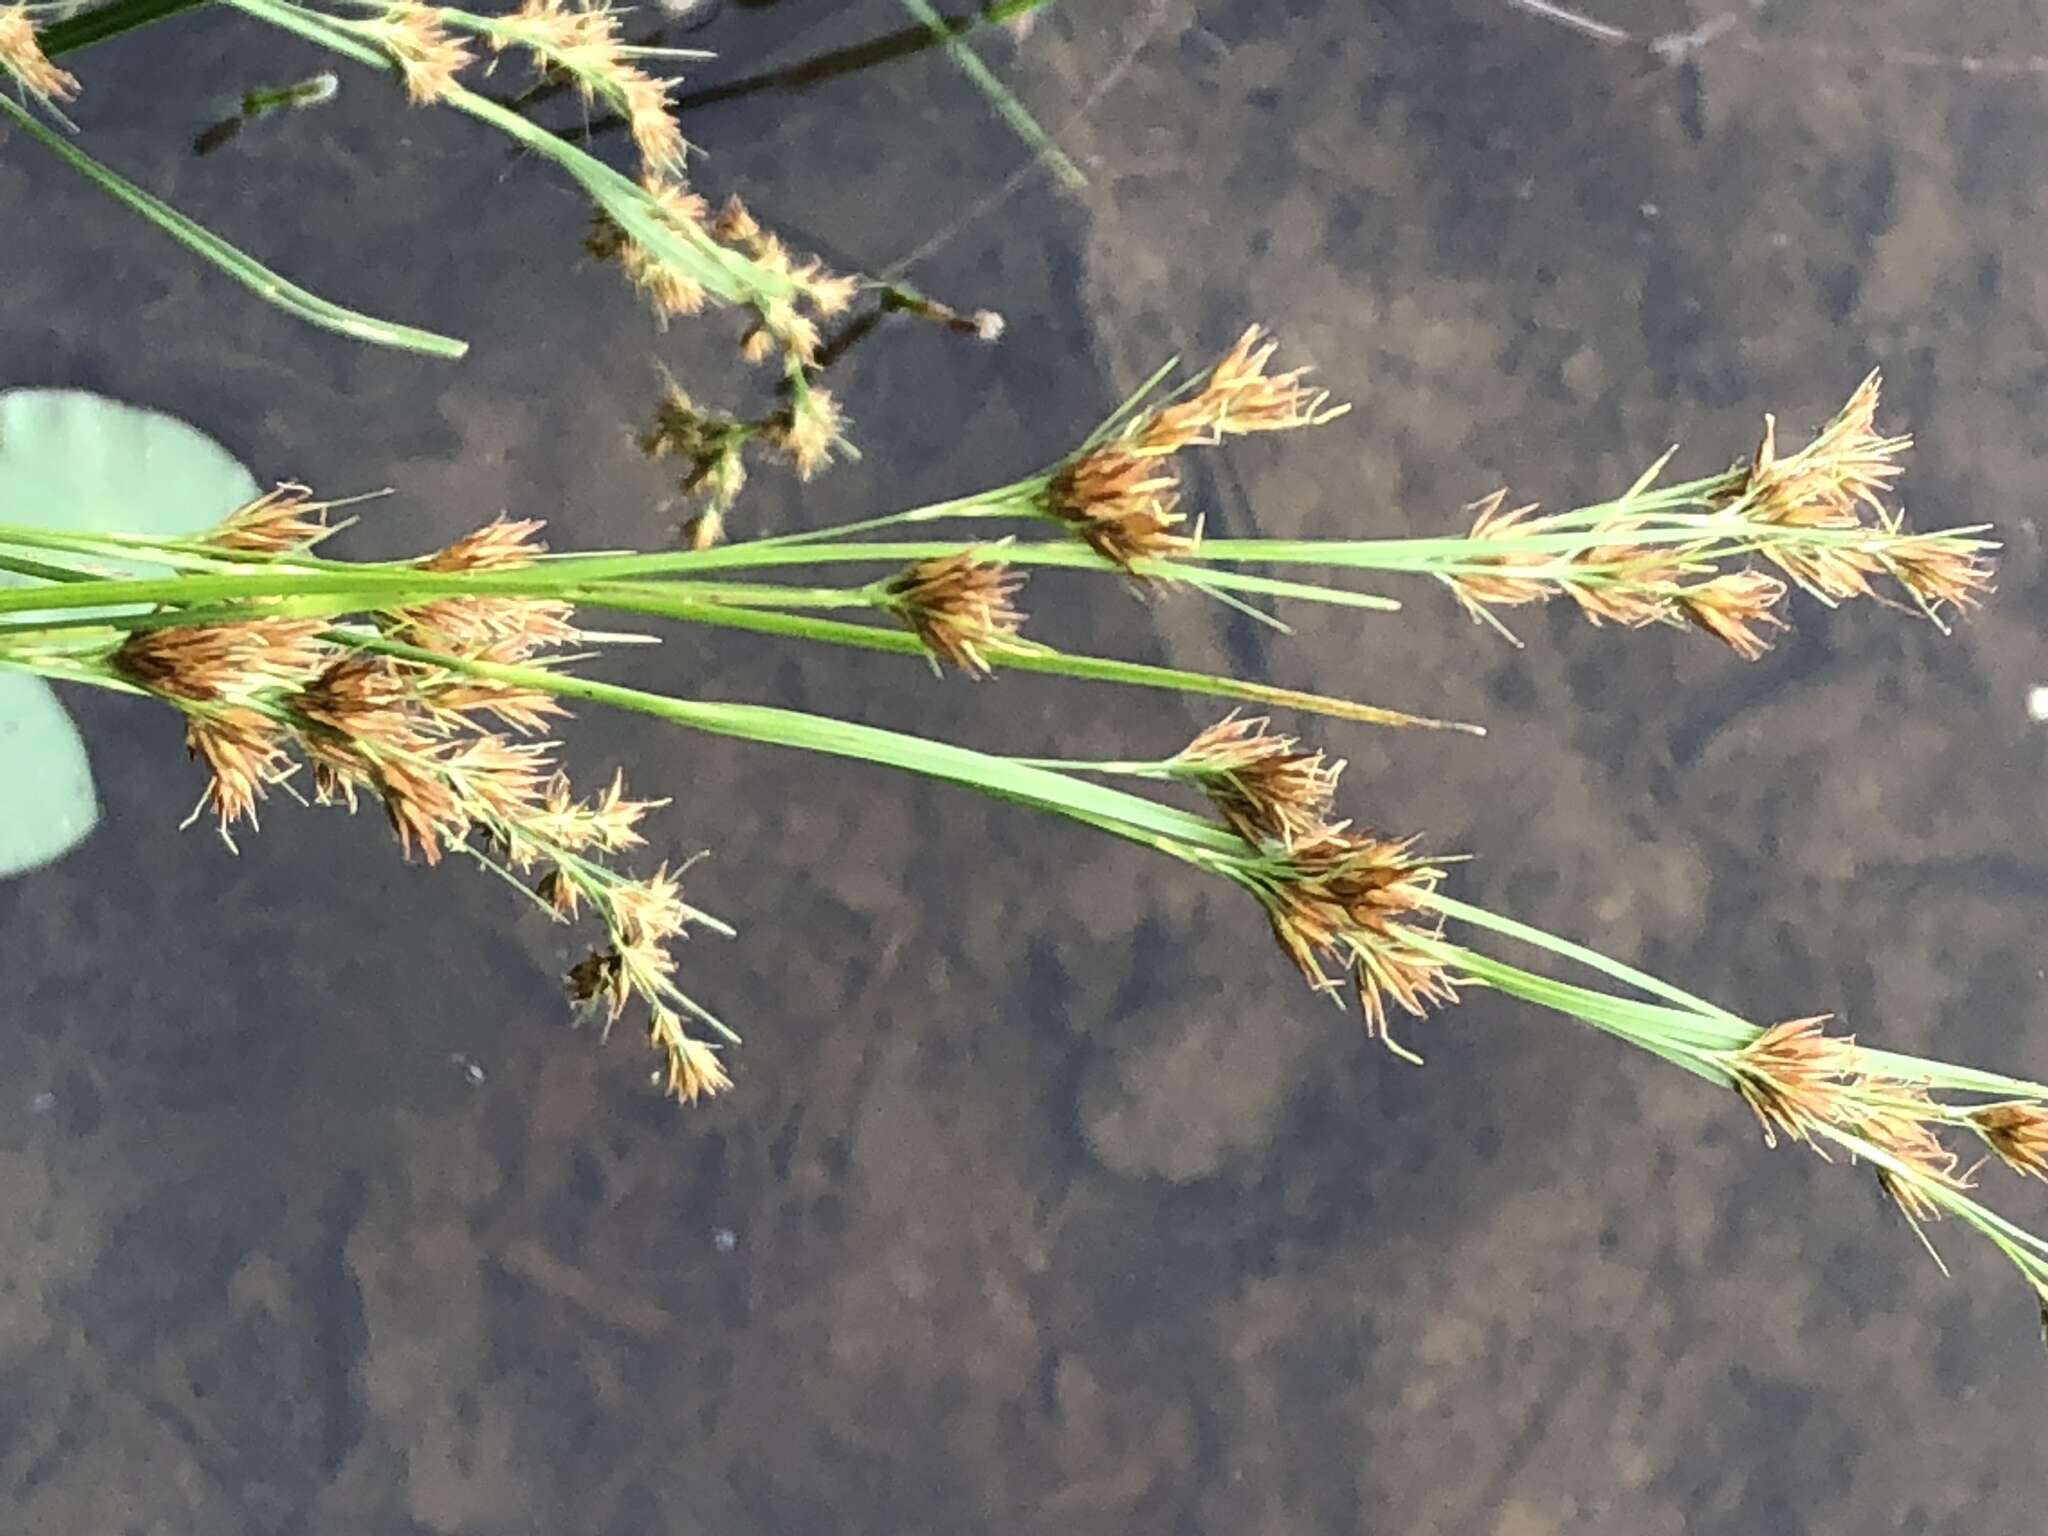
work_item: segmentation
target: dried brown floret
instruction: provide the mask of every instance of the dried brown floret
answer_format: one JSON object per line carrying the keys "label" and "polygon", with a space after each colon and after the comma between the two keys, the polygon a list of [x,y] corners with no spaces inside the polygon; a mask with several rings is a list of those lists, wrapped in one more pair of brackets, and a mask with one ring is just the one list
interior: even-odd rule
{"label": "dried brown floret", "polygon": [[915,634],[934,658],[978,677],[992,674],[991,656],[1013,646],[1024,618],[1012,602],[1025,578],[991,552],[971,549],[952,555],[917,562],[889,581],[883,589],[883,603]]}

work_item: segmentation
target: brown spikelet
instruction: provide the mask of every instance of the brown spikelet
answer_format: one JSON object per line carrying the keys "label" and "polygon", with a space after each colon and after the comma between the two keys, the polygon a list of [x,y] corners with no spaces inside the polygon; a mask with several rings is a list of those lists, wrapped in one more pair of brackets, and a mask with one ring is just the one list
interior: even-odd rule
{"label": "brown spikelet", "polygon": [[245,553],[268,554],[296,553],[313,547],[333,532],[324,518],[331,504],[315,500],[307,486],[284,482],[238,509],[203,537],[206,542],[219,549]]}
{"label": "brown spikelet", "polygon": [[442,573],[515,569],[530,566],[548,547],[536,537],[546,525],[540,520],[514,520],[502,515],[413,563],[419,570]]}
{"label": "brown spikelet", "polygon": [[1456,983],[1444,963],[1423,945],[1433,932],[1417,921],[1443,871],[1413,853],[1415,838],[1392,840],[1342,829],[1326,829],[1321,835],[1294,848],[1246,881],[1265,909],[1276,940],[1313,989],[1335,996],[1340,985],[1325,966],[1332,961],[1355,982],[1368,1034],[1405,1059],[1418,1060],[1389,1034],[1388,1001],[1415,1018],[1457,1001]]}
{"label": "brown spikelet", "polygon": [[674,83],[626,66],[615,69],[612,88],[628,122],[629,133],[649,174],[668,174],[682,171],[686,150],[685,140],[672,112],[669,99]]}
{"label": "brown spikelet", "polygon": [[429,742],[410,706],[410,692],[405,672],[396,662],[383,657],[355,652],[332,663],[288,700],[292,716],[316,736],[365,745],[372,753],[403,753],[424,751]]}
{"label": "brown spikelet", "polygon": [[687,1034],[678,1015],[671,1009],[655,1009],[650,1013],[649,1035],[651,1044],[663,1053],[665,1060],[663,1087],[668,1096],[684,1104],[693,1104],[700,1099],[714,1096],[731,1087],[731,1080],[725,1071],[715,1048]]}
{"label": "brown spikelet", "polygon": [[[509,685],[442,669],[423,669],[416,686],[420,703],[444,725],[471,724],[476,716],[488,715],[521,734],[535,735],[569,712],[555,695],[541,689]],[[485,647],[469,659],[498,664],[516,664],[527,659],[524,645],[516,639]]]}
{"label": "brown spikelet", "polygon": [[1323,752],[1298,750],[1294,737],[1268,734],[1269,721],[1262,717],[1243,719],[1234,714],[1204,729],[1168,763],[1170,773],[1197,783],[1226,822],[1255,849],[1269,839],[1290,848],[1330,830],[1328,816],[1344,763],[1326,763]]}
{"label": "brown spikelet", "polygon": [[969,549],[952,555],[916,562],[886,584],[883,601],[936,660],[981,678],[992,674],[991,656],[1013,647],[1025,617],[1011,601],[1024,583],[1024,577],[989,551]]}
{"label": "brown spikelet", "polygon": [[462,799],[430,753],[417,755],[390,753],[369,759],[366,775],[383,806],[404,857],[411,859],[416,849],[423,863],[432,866],[438,863],[445,848],[464,840],[473,821]]}
{"label": "brown spikelet", "polygon": [[535,894],[552,912],[559,921],[574,921],[580,909],[581,892],[574,878],[561,868],[548,871],[535,885]]}
{"label": "brown spikelet", "polygon": [[1757,660],[1769,650],[1769,642],[1762,630],[1787,627],[1773,610],[1785,598],[1785,584],[1766,573],[1747,569],[1676,588],[1674,599],[1683,615],[1701,629],[1717,638],[1745,660]]}
{"label": "brown spikelet", "polygon": [[1928,613],[1937,617],[1943,607],[1965,612],[1975,607],[1993,588],[1993,571],[1986,552],[1992,547],[1984,541],[1952,533],[1904,534],[1895,518],[1886,522],[1886,531],[1896,536],[1885,541],[1876,556],[1888,573],[1912,594]]}
{"label": "brown spikelet", "polygon": [[1884,437],[1874,429],[1882,376],[1875,370],[1866,377],[1835,417],[1802,450],[1782,458],[1777,453],[1774,418],[1766,417],[1765,429],[1742,485],[1725,500],[1744,503],[1749,517],[1761,523],[1790,527],[1855,527],[1860,505],[1881,516],[1885,513],[1884,498],[1902,471],[1900,457],[1912,444],[1909,436]]}
{"label": "brown spikelet", "polygon": [[446,29],[436,8],[404,0],[386,4],[380,16],[359,24],[359,29],[374,39],[399,69],[409,101],[416,105],[427,105],[447,99],[457,87],[459,73],[474,61],[466,45]]}
{"label": "brown spikelet", "polygon": [[572,1001],[582,1008],[603,1011],[606,1016],[607,1027],[622,1015],[631,995],[620,953],[615,948],[592,952],[572,967],[564,981]]}
{"label": "brown spikelet", "polygon": [[294,686],[318,673],[334,652],[321,638],[328,626],[324,621],[255,618],[225,623],[173,626],[132,632],[110,657],[114,670],[129,681],[167,699],[200,702],[239,697],[268,688]]}
{"label": "brown spikelet", "polygon": [[2048,1181],[2048,1106],[2031,1100],[1982,1106],[1969,1112],[1968,1118],[1972,1126],[2001,1161],[2020,1174]]}
{"label": "brown spikelet", "polygon": [[257,805],[271,786],[284,783],[295,769],[285,748],[283,731],[273,718],[245,706],[231,706],[187,714],[186,737],[189,752],[204,763],[210,774],[206,803],[216,814],[223,833],[242,820],[255,825]]}
{"label": "brown spikelet", "polygon": [[583,634],[572,622],[573,606],[562,600],[481,595],[443,598],[412,604],[383,616],[392,634],[424,648],[463,658],[487,655],[507,664],[524,661],[541,649],[577,643]]}
{"label": "brown spikelet", "polygon": [[798,392],[787,413],[768,430],[767,437],[788,456],[799,477],[808,480],[828,463],[844,432],[844,420],[833,396],[822,388],[806,387]]}
{"label": "brown spikelet", "polygon": [[1327,391],[1303,383],[1308,370],[1302,367],[1276,376],[1265,371],[1278,347],[1259,326],[1252,326],[1216,364],[1185,398],[1140,417],[1131,438],[1142,453],[1171,454],[1191,445],[1219,443],[1230,436],[1295,429],[1322,424],[1344,414],[1348,407],[1329,407]]}
{"label": "brown spikelet", "polygon": [[1737,1091],[1756,1115],[1769,1145],[1776,1146],[1778,1134],[1812,1145],[1815,1131],[1844,1122],[1846,1105],[1844,1085],[1856,1076],[1859,1058],[1853,1036],[1827,1036],[1824,1028],[1831,1014],[1786,1020],[1766,1030],[1724,1059]]}
{"label": "brown spikelet", "polygon": [[44,53],[37,39],[35,26],[26,5],[15,4],[0,7],[0,75],[10,76],[31,96],[47,104],[75,99],[80,84],[75,77],[52,62]]}

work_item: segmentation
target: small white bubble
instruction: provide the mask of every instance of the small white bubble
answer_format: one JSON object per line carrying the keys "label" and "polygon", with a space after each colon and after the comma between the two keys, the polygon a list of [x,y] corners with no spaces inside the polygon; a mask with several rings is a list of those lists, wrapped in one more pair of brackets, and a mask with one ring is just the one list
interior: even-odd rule
{"label": "small white bubble", "polygon": [[721,1254],[729,1254],[736,1250],[738,1240],[736,1232],[727,1226],[715,1229],[712,1238],[714,1248]]}
{"label": "small white bubble", "polygon": [[2048,685],[2037,685],[2029,690],[2026,702],[2027,713],[2030,719],[2037,723],[2048,722]]}
{"label": "small white bubble", "polygon": [[31,1100],[31,1108],[33,1112],[40,1114],[50,1112],[56,1105],[56,1095],[52,1092],[47,1090],[36,1093]]}

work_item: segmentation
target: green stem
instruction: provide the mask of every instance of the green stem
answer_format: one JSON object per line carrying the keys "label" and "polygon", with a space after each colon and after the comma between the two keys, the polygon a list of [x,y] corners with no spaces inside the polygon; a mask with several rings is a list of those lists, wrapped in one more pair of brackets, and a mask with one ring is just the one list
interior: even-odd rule
{"label": "green stem", "polygon": [[46,128],[23,107],[0,92],[0,109],[28,136],[98,188],[256,294],[306,323],[369,343],[449,359],[462,357],[468,345],[457,339],[363,314],[326,300],[284,278],[158,198],[125,179]]}
{"label": "green stem", "polygon": [[52,24],[37,33],[37,42],[47,57],[55,58],[212,2],[208,0],[115,0]]}
{"label": "green stem", "polygon": [[1425,898],[1427,905],[1450,919],[1471,924],[1575,961],[1696,1014],[1716,1027],[1717,1048],[1736,1049],[1760,1033],[1757,1027],[1708,1000],[1584,946],[1437,892]]}
{"label": "green stem", "polygon": [[1147,846],[1183,845],[1226,853],[1241,851],[1241,843],[1228,829],[1148,799],[967,748],[843,720],[770,706],[682,699],[529,666],[507,666],[457,658],[403,644],[349,635],[351,644],[517,688],[541,690],[556,696],[639,713],[712,734],[870,762],[971,788],[998,798],[1077,819]]}
{"label": "green stem", "polygon": [[1419,945],[1472,981],[1535,1005],[1574,1018],[1721,1086],[1728,1086],[1728,1076],[1701,1059],[1694,1044],[1684,1039],[1683,1015],[1671,1016],[1666,1027],[1645,1027],[1640,1007],[1600,993],[1545,978],[1454,944],[1425,940]]}
{"label": "green stem", "polygon": [[[1020,645],[986,650],[989,662],[998,669],[1042,673],[1086,681],[1117,683],[1314,713],[1376,725],[1484,733],[1480,727],[1428,718],[1327,696],[1204,673]],[[611,586],[591,590],[587,599],[600,606],[659,617],[901,655],[927,655],[923,644],[911,633],[869,625],[743,608],[727,608],[715,602],[672,600],[661,589]]]}

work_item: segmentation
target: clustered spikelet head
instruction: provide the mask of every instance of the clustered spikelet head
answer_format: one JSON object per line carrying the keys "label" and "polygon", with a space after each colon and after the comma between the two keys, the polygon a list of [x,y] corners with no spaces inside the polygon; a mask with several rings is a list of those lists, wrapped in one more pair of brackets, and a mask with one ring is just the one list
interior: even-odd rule
{"label": "clustered spikelet head", "polygon": [[991,657],[1015,646],[1025,616],[1012,603],[1025,578],[990,551],[971,549],[913,564],[883,585],[880,600],[919,640],[935,660],[980,678],[992,675]]}
{"label": "clustered spikelet head", "polygon": [[1255,848],[1268,840],[1289,848],[1312,841],[1330,829],[1329,813],[1344,763],[1328,763],[1321,751],[1300,750],[1294,737],[1271,734],[1267,718],[1242,718],[1234,714],[1203,730],[1167,764],[1169,774],[1196,783],[1228,825]]}
{"label": "clustered spikelet head", "polygon": [[635,60],[642,51],[626,44],[620,34],[617,11],[605,3],[566,4],[561,0],[525,0],[515,11],[486,23],[488,43],[496,53],[517,47],[530,53],[541,71],[571,80],[586,105],[602,100],[623,117],[646,170],[652,175],[680,174],[687,147],[672,115],[668,98],[674,82],[648,74]]}
{"label": "clustered spikelet head", "polygon": [[[649,1044],[663,1055],[666,1069],[657,1075],[667,1095],[687,1104],[731,1086],[715,1048],[687,1033],[682,1010],[701,1013],[674,985],[675,963],[669,947],[700,916],[683,902],[679,878],[664,866],[642,881],[619,883],[607,891],[593,892],[584,884],[608,930],[608,944],[594,950],[572,968],[565,979],[569,995],[583,1013],[600,1017],[606,1034],[637,995],[647,1007]],[[564,868],[544,877],[540,893],[544,900],[558,901],[563,880],[574,878]]]}
{"label": "clustered spikelet head", "polygon": [[316,500],[306,486],[284,482],[238,509],[205,535],[205,542],[222,551],[270,556],[300,553],[309,550],[337,531],[325,519],[333,504]]}
{"label": "clustered spikelet head", "polygon": [[2048,1181],[2048,1107],[2038,1102],[2017,1101],[1982,1106],[1970,1111],[1967,1117],[1970,1125],[2003,1163],[2020,1174]]}
{"label": "clustered spikelet head", "polygon": [[1815,1132],[1842,1120],[1845,1104],[1842,1085],[1856,1076],[1857,1048],[1853,1037],[1828,1035],[1825,1030],[1830,1014],[1786,1020],[1766,1030],[1726,1060],[1736,1090],[1756,1115],[1768,1145],[1776,1146],[1778,1134],[1813,1146]]}
{"label": "clustered spikelet head", "polygon": [[833,452],[844,439],[845,423],[835,398],[825,390],[805,383],[795,389],[789,408],[772,421],[766,433],[768,440],[785,454],[801,479],[808,480],[829,463]]}
{"label": "clustered spikelet head", "polygon": [[1875,431],[1875,417],[1880,402],[1881,374],[1874,370],[1865,378],[1839,412],[1807,446],[1785,458],[1777,456],[1775,417],[1766,414],[1764,431],[1739,490],[1727,499],[1748,503],[1749,515],[1759,522],[1786,527],[1854,528],[1860,524],[1859,505],[1878,517],[1887,515],[1885,500],[1903,469],[1900,458],[1913,444],[1910,435],[1884,436]]}
{"label": "clustered spikelet head", "polygon": [[1941,1139],[1938,1128],[1955,1120],[1956,1112],[1933,1099],[1924,1086],[1876,1070],[1851,1036],[1826,1033],[1827,1015],[1788,1020],[1760,1033],[1743,1047],[1718,1058],[1739,1094],[1756,1114],[1768,1144],[1775,1146],[1780,1134],[1825,1155],[1824,1141],[1871,1159],[1879,1185],[1915,1225],[1941,1216],[1943,1197],[1969,1190],[1973,1179]]}
{"label": "clustered spikelet head", "polygon": [[[1774,418],[1767,417],[1761,442],[1748,464],[1731,471],[1705,493],[1705,505],[1727,518],[1690,539],[1649,538],[1655,518],[1622,509],[1588,534],[1573,516],[1537,517],[1532,505],[1505,510],[1505,491],[1476,504],[1469,538],[1481,548],[1444,578],[1474,617],[1489,617],[1487,610],[1539,602],[1562,591],[1594,622],[1690,624],[1719,639],[1747,660],[1764,655],[1790,583],[1829,604],[1878,596],[1873,581],[1888,575],[1939,625],[1945,612],[1971,609],[1990,588],[1989,544],[1962,530],[1915,535],[1885,502],[1903,468],[1898,460],[1912,440],[1876,433],[1879,379],[1874,372],[1814,440],[1791,456],[1778,456]],[[1782,574],[1726,566],[1755,552]],[[1514,542],[1551,535],[1565,547],[1516,549]]]}
{"label": "clustered spikelet head", "polygon": [[[583,637],[572,621],[572,605],[559,599],[481,594],[429,599],[375,615],[383,629],[394,637],[454,655],[513,664],[543,649],[574,644]],[[537,537],[544,525],[540,520],[512,520],[502,516],[413,563],[418,570],[443,575],[508,571],[531,566],[547,548]]]}
{"label": "clustered spikelet head", "polygon": [[742,423],[722,413],[701,410],[679,386],[669,381],[651,423],[638,439],[640,450],[651,459],[680,461],[685,467],[678,486],[685,495],[700,495],[707,505],[688,526],[693,547],[707,548],[722,535],[724,515],[736,502],[747,481],[744,446],[762,430],[758,423]]}
{"label": "clustered spikelet head", "polygon": [[1340,984],[1330,971],[1348,972],[1358,995],[1367,1033],[1407,1060],[1419,1060],[1394,1041],[1389,1028],[1388,1001],[1414,1018],[1457,1000],[1456,981],[1429,945],[1436,932],[1421,916],[1444,871],[1414,852],[1417,839],[1383,839],[1371,833],[1332,828],[1296,847],[1267,854],[1265,877],[1253,883],[1280,946],[1314,990],[1339,997]]}
{"label": "clustered spikelet head", "polygon": [[[697,276],[631,236],[610,215],[601,210],[595,214],[584,243],[586,251],[597,259],[615,262],[638,289],[661,325],[699,312],[707,305],[708,293]],[[648,215],[682,237],[703,237],[703,223],[710,210],[702,198],[673,179],[653,176],[644,183]]]}
{"label": "clustered spikelet head", "polygon": [[1699,628],[1718,639],[1744,660],[1759,660],[1770,648],[1764,631],[1787,627],[1775,611],[1786,595],[1785,584],[1764,571],[1741,570],[1678,586],[1672,595],[1678,611]]}
{"label": "clustered spikelet head", "polygon": [[[764,230],[735,197],[715,217],[704,199],[681,183],[679,168],[652,170],[644,179],[645,212],[694,248],[726,247],[752,264],[760,289],[751,299],[757,318],[741,337],[742,356],[758,364],[780,357],[788,368],[809,369],[816,363],[821,339],[817,320],[838,315],[850,306],[861,285],[859,279],[830,272],[816,258],[795,259],[779,238]],[[608,212],[597,212],[583,245],[594,258],[619,264],[661,322],[701,311],[710,297],[700,277],[638,239]]]}
{"label": "clustered spikelet head", "polygon": [[[1637,546],[1628,542],[1631,525],[1616,519],[1596,531],[1595,542],[1564,554],[1478,551],[1461,569],[1444,577],[1458,599],[1476,617],[1486,617],[1488,609],[1543,602],[1561,591],[1595,624],[1610,623],[1632,628],[1672,618],[1672,592],[1684,571],[1671,546]],[[1508,507],[1504,488],[1468,508],[1474,517],[1467,538],[1481,546],[1554,533],[1561,519],[1537,516],[1534,503]]]}
{"label": "clustered spikelet head", "polygon": [[1157,766],[1160,774],[1198,787],[1245,845],[1247,854],[1223,858],[1215,867],[1257,899],[1283,952],[1313,989],[1340,1001],[1347,976],[1358,994],[1366,1031],[1405,1060],[1420,1061],[1391,1037],[1388,1003],[1415,1018],[1457,1000],[1457,983],[1436,948],[1437,924],[1425,914],[1445,871],[1415,849],[1419,838],[1387,838],[1328,819],[1344,763],[1329,763],[1320,751],[1303,751],[1293,737],[1270,734],[1268,720],[1231,715],[1202,731],[1181,751]]}
{"label": "clustered spikelet head", "polygon": [[[471,667],[519,663],[560,638],[498,607],[532,600],[483,594],[454,596],[372,617],[424,652],[386,655],[331,619],[283,619],[252,606],[250,617],[134,630],[106,655],[110,672],[180,710],[189,748],[209,772],[206,800],[226,836],[237,823],[253,823],[265,793],[308,766],[315,801],[356,807],[365,796],[382,807],[405,856],[429,865],[458,850],[531,887],[536,903],[560,921],[590,915],[603,925],[608,943],[571,975],[571,992],[584,1001],[599,998],[610,1020],[637,998],[648,1009],[650,1039],[665,1057],[664,1081],[671,1095],[689,1101],[723,1089],[730,1082],[714,1049],[688,1034],[686,1015],[716,1024],[678,988],[671,946],[708,918],[684,902],[679,874],[666,866],[634,878],[607,861],[642,845],[641,822],[662,801],[632,797],[620,775],[596,796],[577,798],[546,741],[521,740],[566,713],[553,694],[522,677],[505,682]],[[301,487],[287,487],[234,513],[208,536],[216,546],[284,560],[323,528],[304,514],[313,504]],[[413,562],[414,569],[444,577],[520,568],[537,557],[539,524],[501,518]],[[475,648],[471,629],[512,631]],[[567,604],[547,616],[572,636]]]}
{"label": "clustered spikelet head", "polygon": [[1182,530],[1186,518],[1179,510],[1179,482],[1170,458],[1187,447],[1216,445],[1233,436],[1316,426],[1342,415],[1348,407],[1329,405],[1327,392],[1304,384],[1305,368],[1278,375],[1266,372],[1277,346],[1257,326],[1247,330],[1232,349],[1174,401],[1140,411],[1109,438],[1077,455],[1050,479],[1045,510],[1108,561],[1134,576],[1141,561],[1167,560],[1193,552],[1197,541]]}
{"label": "clustered spikelet head", "polygon": [[357,24],[357,29],[380,47],[400,71],[409,101],[416,105],[429,105],[447,100],[459,87],[459,74],[475,61],[468,47],[448,29],[438,7],[399,0],[384,6],[379,15]]}
{"label": "clustered spikelet head", "polygon": [[45,55],[37,39],[35,27],[25,4],[0,6],[0,76],[11,77],[28,94],[47,105],[74,99],[80,89],[76,77],[58,66]]}

